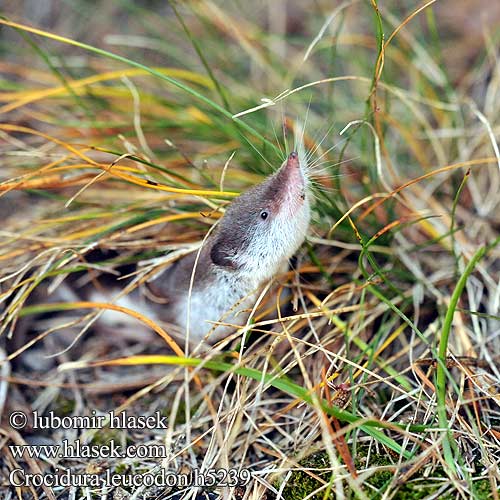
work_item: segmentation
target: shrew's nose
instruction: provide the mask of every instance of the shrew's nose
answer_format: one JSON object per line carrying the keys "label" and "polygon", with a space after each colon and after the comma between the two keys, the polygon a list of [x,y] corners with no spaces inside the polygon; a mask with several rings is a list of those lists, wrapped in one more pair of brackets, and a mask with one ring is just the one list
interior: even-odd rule
{"label": "shrew's nose", "polygon": [[289,154],[288,158],[286,163],[288,168],[293,167],[298,168],[299,166],[299,162],[298,153],[294,151]]}

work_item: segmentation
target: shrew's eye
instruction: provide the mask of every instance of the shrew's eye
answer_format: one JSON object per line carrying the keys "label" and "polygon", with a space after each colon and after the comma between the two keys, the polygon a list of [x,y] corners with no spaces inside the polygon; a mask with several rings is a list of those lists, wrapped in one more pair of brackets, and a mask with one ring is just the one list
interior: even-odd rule
{"label": "shrew's eye", "polygon": [[261,219],[265,220],[267,219],[269,214],[268,213],[266,210],[264,210],[260,212],[260,215]]}

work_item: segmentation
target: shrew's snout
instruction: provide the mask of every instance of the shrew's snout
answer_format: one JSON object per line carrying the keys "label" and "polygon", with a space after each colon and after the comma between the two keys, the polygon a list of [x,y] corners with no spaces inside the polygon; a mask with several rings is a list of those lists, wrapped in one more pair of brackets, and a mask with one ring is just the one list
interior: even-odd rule
{"label": "shrew's snout", "polygon": [[286,163],[287,168],[300,168],[299,157],[297,152],[295,151],[294,151],[289,154],[287,161],[287,165]]}
{"label": "shrew's snout", "polygon": [[289,154],[283,169],[282,181],[289,189],[293,190],[294,188],[302,191],[304,184],[304,180],[298,154],[295,150]]}

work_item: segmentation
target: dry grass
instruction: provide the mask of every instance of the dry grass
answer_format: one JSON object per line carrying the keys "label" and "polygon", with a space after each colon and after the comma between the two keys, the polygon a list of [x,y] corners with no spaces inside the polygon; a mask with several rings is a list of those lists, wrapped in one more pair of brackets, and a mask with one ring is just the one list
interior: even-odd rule
{"label": "dry grass", "polygon": [[[221,498],[499,498],[500,463],[500,315],[500,155],[498,147],[500,99],[499,34],[485,24],[469,37],[483,40],[471,55],[468,35],[456,39],[445,29],[447,8],[470,17],[465,4],[380,5],[350,2],[333,7],[327,2],[260,2],[255,6],[203,0],[150,10],[125,1],[91,7],[84,1],[60,6],[74,22],[74,35],[58,20],[51,27],[24,20],[13,6],[3,23],[0,93],[2,163],[0,201],[4,222],[0,229],[1,371],[0,392],[3,498],[168,498],[168,492],[142,488],[37,488],[17,490],[7,485],[9,472],[19,464],[31,471],[69,468],[74,473],[126,473],[129,477],[165,466],[178,474],[214,468],[249,469],[252,477],[246,488],[218,488]],[[134,274],[124,294],[202,239],[232,197],[276,168],[293,142],[290,132],[297,117],[304,122],[315,182],[314,224],[289,273],[278,278],[279,290],[292,292],[278,307],[271,292],[265,295],[251,325],[205,352],[185,349],[159,324],[117,306],[85,302],[78,294],[83,286],[100,289],[112,276]],[[164,414],[169,417],[169,430],[12,431],[7,416],[15,410],[75,415],[124,410],[130,415]],[[84,443],[165,444],[170,454],[166,459],[23,460],[14,458],[7,445],[56,443],[79,436]],[[95,319],[108,307],[128,315],[126,332],[104,332]],[[114,16],[129,20],[122,32],[108,21]],[[174,498],[195,498],[197,490],[192,486]],[[467,50],[468,59],[447,58],[446,53]],[[77,21],[92,22],[92,33],[82,30]],[[277,309],[276,320],[265,319],[268,308]]]}

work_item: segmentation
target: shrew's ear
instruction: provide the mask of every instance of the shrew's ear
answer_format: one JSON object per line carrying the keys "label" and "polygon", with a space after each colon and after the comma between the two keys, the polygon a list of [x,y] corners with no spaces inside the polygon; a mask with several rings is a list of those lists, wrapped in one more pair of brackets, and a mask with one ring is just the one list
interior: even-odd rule
{"label": "shrew's ear", "polygon": [[213,245],[210,252],[210,256],[213,263],[219,266],[228,268],[233,269],[237,269],[237,265],[235,261],[235,253],[233,249],[222,241],[216,241]]}

